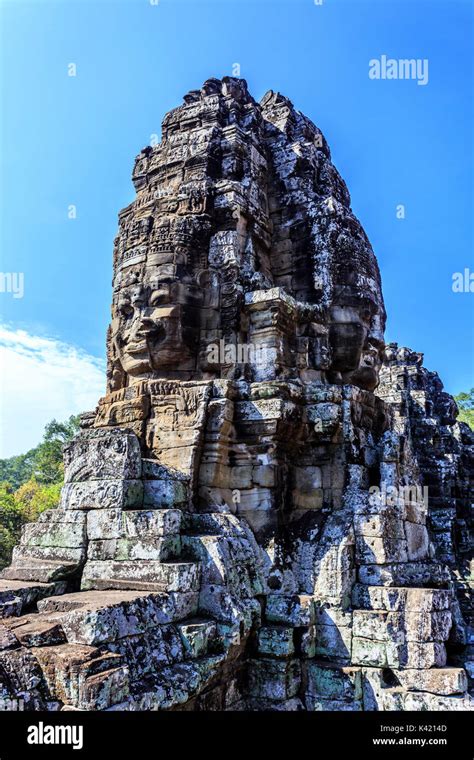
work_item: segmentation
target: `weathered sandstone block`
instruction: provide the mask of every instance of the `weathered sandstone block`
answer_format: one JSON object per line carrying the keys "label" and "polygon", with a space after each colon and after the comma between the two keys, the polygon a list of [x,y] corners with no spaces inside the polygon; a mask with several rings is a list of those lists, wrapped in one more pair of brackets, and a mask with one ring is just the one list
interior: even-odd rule
{"label": "weathered sandstone block", "polygon": [[385,314],[378,263],[365,233],[352,211],[348,189],[331,161],[330,150],[320,130],[285,97],[270,90],[257,104],[243,79],[209,79],[164,117],[161,143],[142,149],[132,170],[136,197],[121,213],[114,245],[111,321],[107,336],[107,387],[95,410],[82,416],[82,431],[65,449],[65,481],[59,506],[24,528],[11,565],[0,573],[0,697],[25,698],[28,710],[472,710],[466,675],[472,655],[472,609],[469,601],[474,433],[456,420],[457,408],[436,374],[422,367],[423,355],[384,341]]}

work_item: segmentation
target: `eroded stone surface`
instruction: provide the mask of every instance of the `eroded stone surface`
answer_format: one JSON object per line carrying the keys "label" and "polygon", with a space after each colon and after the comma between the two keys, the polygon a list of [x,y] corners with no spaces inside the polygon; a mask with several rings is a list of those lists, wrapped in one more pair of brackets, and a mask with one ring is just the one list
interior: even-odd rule
{"label": "eroded stone surface", "polygon": [[271,91],[257,104],[242,79],[209,80],[164,118],[162,143],[142,150],[133,170],[136,200],[120,213],[114,256],[112,317],[107,339],[107,391],[94,412],[83,416],[83,432],[65,449],[65,481],[60,506],[24,529],[11,566],[0,573],[0,695],[25,699],[26,709],[154,710],[472,710],[467,674],[472,674],[472,611],[468,600],[469,490],[472,482],[474,439],[466,425],[456,423],[456,408],[437,376],[422,367],[422,355],[383,341],[385,314],[377,263],[368,239],[351,210],[348,190],[334,167],[323,134],[284,97]]}

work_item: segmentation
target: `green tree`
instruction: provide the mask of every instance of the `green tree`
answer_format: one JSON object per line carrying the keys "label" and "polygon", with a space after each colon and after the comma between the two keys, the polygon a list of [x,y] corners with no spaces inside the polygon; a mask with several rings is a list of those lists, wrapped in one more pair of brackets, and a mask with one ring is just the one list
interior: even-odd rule
{"label": "green tree", "polygon": [[63,445],[73,438],[79,429],[79,416],[71,416],[66,422],[59,422],[54,419],[46,425],[42,442],[37,446],[26,453],[6,459],[0,460],[0,481],[8,481],[15,491],[24,483],[28,481],[33,477],[41,484],[56,483],[62,481],[64,472],[63,467],[62,451]]}
{"label": "green tree", "polygon": [[13,549],[18,542],[19,534],[8,530],[1,522],[1,513],[0,516],[0,570],[9,565]]}
{"label": "green tree", "polygon": [[0,481],[5,481],[9,483],[13,489],[17,489],[22,483],[27,481],[31,477],[34,466],[34,460],[36,449],[33,449],[25,454],[14,456],[7,459],[0,460]]}
{"label": "green tree", "polygon": [[464,422],[474,431],[474,388],[471,388],[468,393],[462,392],[455,396],[454,397],[458,406],[459,410],[458,420]]}
{"label": "green tree", "polygon": [[48,484],[61,482],[63,480],[64,472],[62,451],[64,444],[68,442],[79,430],[79,416],[71,416],[67,421],[62,423],[58,422],[54,419],[46,425],[45,431],[42,443],[36,448],[33,460],[33,474],[35,478],[39,483]]}
{"label": "green tree", "polygon": [[44,485],[32,478],[21,486],[14,494],[14,499],[16,508],[21,516],[23,522],[35,521],[41,513],[47,509],[55,508],[58,504],[61,490],[61,483],[57,483]]}
{"label": "green tree", "polygon": [[6,566],[10,561],[12,549],[20,541],[21,529],[24,524],[36,520],[41,513],[47,509],[56,508],[59,502],[61,487],[61,483],[47,484],[41,484],[32,478],[14,492],[9,483],[4,482],[0,483],[0,568]]}
{"label": "green tree", "polygon": [[0,486],[0,569],[9,563],[13,547],[18,542],[23,521],[21,514],[15,501],[13,490],[9,483],[1,481]]}
{"label": "green tree", "polygon": [[54,508],[58,505],[64,474],[62,451],[63,447],[79,430],[79,416],[71,416],[66,422],[60,422],[53,420],[46,426],[42,442],[35,448],[24,454],[0,461],[0,568],[9,564],[13,547],[19,540],[22,526],[27,522],[34,521],[46,509]]}

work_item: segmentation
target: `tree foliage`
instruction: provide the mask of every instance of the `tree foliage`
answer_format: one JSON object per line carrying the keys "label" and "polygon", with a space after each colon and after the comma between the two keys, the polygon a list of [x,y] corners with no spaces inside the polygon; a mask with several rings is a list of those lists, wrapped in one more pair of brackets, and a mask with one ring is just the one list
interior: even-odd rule
{"label": "tree foliage", "polygon": [[46,485],[38,483],[35,479],[30,479],[19,488],[14,494],[14,498],[17,508],[26,522],[35,521],[44,510],[56,507],[59,501],[60,492],[62,486],[61,482]]}
{"label": "tree foliage", "polygon": [[10,560],[12,550],[19,537],[20,532],[23,521],[15,501],[13,489],[8,482],[0,482],[0,567],[5,566]]}
{"label": "tree foliage", "polygon": [[457,403],[459,410],[458,420],[466,423],[474,431],[474,388],[471,388],[469,392],[462,392],[454,397]]}
{"label": "tree foliage", "polygon": [[60,422],[53,420],[46,425],[42,441],[38,446],[24,454],[0,460],[0,569],[9,563],[13,547],[19,541],[22,524],[36,520],[41,512],[57,506],[64,475],[62,452],[64,444],[71,440],[79,429],[79,416],[71,416],[66,422]]}
{"label": "tree foliage", "polygon": [[32,449],[25,454],[11,457],[7,459],[0,460],[0,481],[4,481],[10,484],[16,490],[20,485],[31,477],[34,466],[34,457],[37,449]]}
{"label": "tree foliage", "polygon": [[0,481],[7,481],[15,491],[24,483],[33,478],[40,483],[46,484],[60,482],[63,478],[62,446],[73,437],[79,429],[79,416],[71,416],[66,422],[58,422],[54,419],[46,425],[42,441],[38,446],[24,454],[0,460]]}

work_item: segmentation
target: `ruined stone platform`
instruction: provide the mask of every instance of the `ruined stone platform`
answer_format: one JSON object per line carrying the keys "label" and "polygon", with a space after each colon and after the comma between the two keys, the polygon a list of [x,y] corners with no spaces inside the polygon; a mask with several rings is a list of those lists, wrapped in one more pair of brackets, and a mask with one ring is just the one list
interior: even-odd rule
{"label": "ruined stone platform", "polygon": [[59,506],[25,527],[9,567],[0,572],[0,698],[23,699],[27,710],[225,710],[324,711],[472,710],[473,641],[472,576],[472,483],[474,468],[474,433],[457,420],[457,408],[436,374],[423,367],[423,355],[384,341],[385,313],[379,269],[370,242],[352,211],[348,189],[333,164],[322,132],[283,95],[271,91],[257,104],[243,79],[209,79],[164,118],[161,144],[141,150],[132,172],[137,198],[121,212],[114,247],[112,313],[107,338],[107,388],[96,409],[82,416],[82,431],[64,450],[65,480]]}

